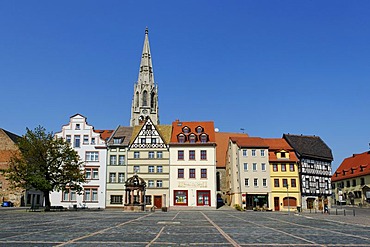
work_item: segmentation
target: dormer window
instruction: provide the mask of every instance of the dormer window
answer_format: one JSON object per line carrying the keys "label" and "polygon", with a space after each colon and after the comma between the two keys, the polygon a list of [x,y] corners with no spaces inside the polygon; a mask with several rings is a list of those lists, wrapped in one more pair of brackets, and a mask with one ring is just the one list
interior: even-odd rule
{"label": "dormer window", "polygon": [[189,137],[189,142],[191,143],[195,143],[196,142],[196,138],[195,134],[191,134]]}
{"label": "dormer window", "polygon": [[114,138],[113,141],[114,144],[121,144],[122,142],[122,138]]}
{"label": "dormer window", "polygon": [[76,130],[80,130],[80,124],[76,124],[75,128]]}
{"label": "dormer window", "polygon": [[202,143],[206,143],[208,141],[208,137],[207,134],[201,134],[200,138],[201,142]]}
{"label": "dormer window", "polygon": [[286,158],[286,153],[285,152],[281,152],[281,154],[280,152],[281,158]]}
{"label": "dormer window", "polygon": [[188,134],[190,132],[190,128],[186,126],[184,127],[183,127],[182,131],[184,132],[182,133]]}
{"label": "dormer window", "polygon": [[196,132],[199,134],[203,132],[203,127],[199,126],[196,128]]}
{"label": "dormer window", "polygon": [[180,134],[179,136],[178,134],[178,142],[180,143],[184,143],[185,141],[185,135],[184,134]]}

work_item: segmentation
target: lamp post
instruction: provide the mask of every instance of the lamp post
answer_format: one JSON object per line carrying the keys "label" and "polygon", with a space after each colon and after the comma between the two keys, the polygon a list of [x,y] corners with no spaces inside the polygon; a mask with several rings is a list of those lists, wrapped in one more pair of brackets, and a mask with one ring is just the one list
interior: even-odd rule
{"label": "lamp post", "polygon": [[289,195],[289,191],[288,190],[289,186],[287,182],[285,186],[287,190],[288,205],[288,215],[290,215],[290,206]]}

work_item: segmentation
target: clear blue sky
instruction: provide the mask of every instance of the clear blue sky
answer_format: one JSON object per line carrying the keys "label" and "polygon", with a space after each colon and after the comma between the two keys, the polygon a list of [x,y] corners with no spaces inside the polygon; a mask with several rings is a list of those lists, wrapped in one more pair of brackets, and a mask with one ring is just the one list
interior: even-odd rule
{"label": "clear blue sky", "polygon": [[318,135],[331,147],[335,160],[332,167],[337,167],[345,157],[368,150],[370,139],[370,1],[206,1],[42,1],[1,1],[0,6],[0,82],[1,88],[0,127],[20,135],[24,134],[26,127],[33,128],[40,124],[52,132],[59,131],[74,113],[82,113],[96,129],[113,129],[118,125],[128,125],[134,85],[137,79],[145,29],[148,25],[155,77],[159,87],[160,120],[162,124],[169,124],[176,119],[187,121],[213,120],[220,131],[240,132],[241,127],[251,136],[270,137],[281,137],[283,133]]}

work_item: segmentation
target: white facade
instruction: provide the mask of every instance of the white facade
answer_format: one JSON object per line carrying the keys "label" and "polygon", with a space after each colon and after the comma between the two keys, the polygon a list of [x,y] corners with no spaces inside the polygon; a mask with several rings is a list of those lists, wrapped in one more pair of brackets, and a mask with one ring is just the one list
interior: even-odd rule
{"label": "white facade", "polygon": [[101,137],[100,133],[96,133],[91,125],[86,122],[86,118],[78,113],[70,118],[70,122],[62,127],[62,131],[55,134],[57,138],[62,138],[71,143],[72,146],[77,152],[83,162],[83,167],[87,181],[83,186],[84,189],[81,195],[76,194],[76,192],[72,190],[61,191],[57,192],[52,192],[50,196],[52,206],[62,206],[68,208],[78,207],[99,208],[105,208],[106,175],[106,153],[107,153],[105,141]]}
{"label": "white facade", "polygon": [[[217,204],[216,185],[216,159],[213,122],[175,122],[173,125],[173,130],[170,147],[170,207],[209,207],[216,208]],[[202,135],[207,136],[204,142],[200,141]],[[195,137],[194,143],[190,142],[191,136]],[[184,129],[189,130],[189,133],[183,133]],[[198,128],[202,131],[195,132]],[[185,138],[183,144],[181,138]]]}

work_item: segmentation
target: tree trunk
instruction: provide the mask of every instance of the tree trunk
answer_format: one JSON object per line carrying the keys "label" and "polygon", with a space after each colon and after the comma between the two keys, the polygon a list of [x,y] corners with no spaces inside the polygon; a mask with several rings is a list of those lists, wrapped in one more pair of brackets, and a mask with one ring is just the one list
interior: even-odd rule
{"label": "tree trunk", "polygon": [[50,201],[50,191],[46,190],[48,191],[43,191],[45,200],[45,211],[50,211],[51,204]]}

